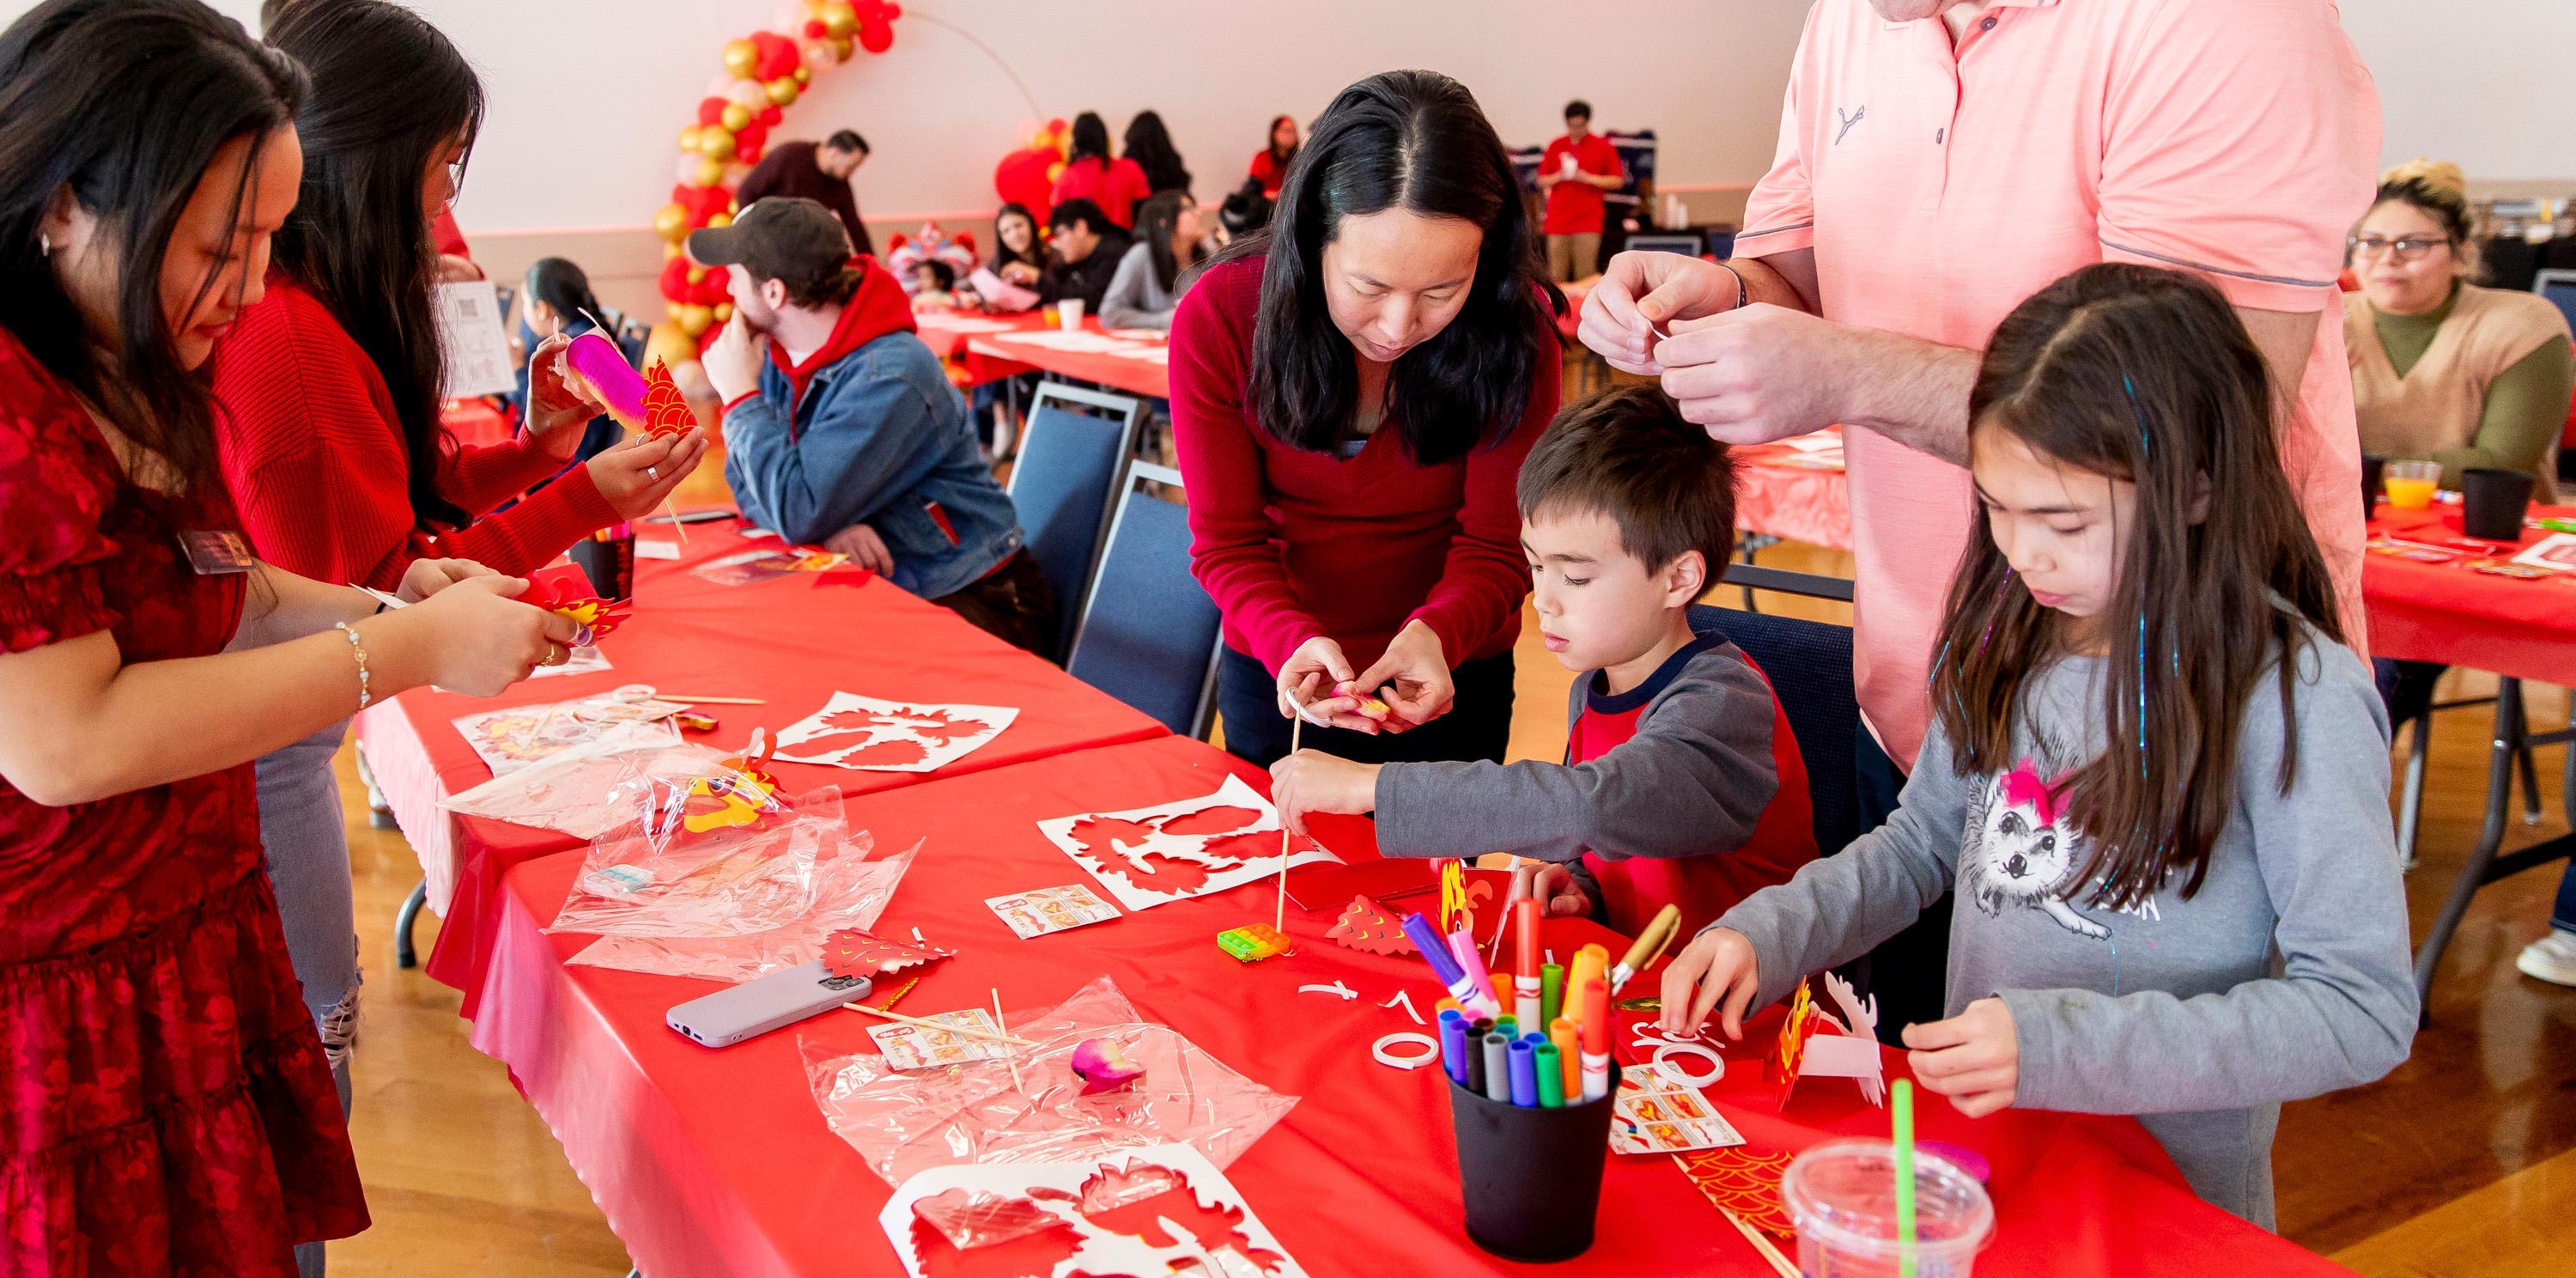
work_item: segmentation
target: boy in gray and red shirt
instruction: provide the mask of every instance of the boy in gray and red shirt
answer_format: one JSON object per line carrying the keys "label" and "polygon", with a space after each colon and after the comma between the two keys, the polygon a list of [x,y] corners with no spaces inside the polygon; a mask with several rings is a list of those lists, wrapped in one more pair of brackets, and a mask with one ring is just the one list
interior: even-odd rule
{"label": "boy in gray and red shirt", "polygon": [[1733,468],[1725,452],[1652,386],[1629,386],[1570,407],[1549,428],[1520,470],[1517,496],[1543,640],[1564,665],[1584,672],[1574,686],[1565,763],[1467,761],[1363,765],[1309,750],[1273,765],[1275,801],[1293,830],[1308,812],[1376,813],[1379,848],[1387,856],[1466,857],[1504,851],[1548,863],[1536,893],[1554,913],[1586,914],[1632,936],[1665,904],[1679,905],[1686,926],[1711,919],[1761,887],[1784,882],[1816,855],[1804,765],[1768,681],[1753,661],[1716,631],[1693,632],[1687,612],[1728,560],[1733,534]]}

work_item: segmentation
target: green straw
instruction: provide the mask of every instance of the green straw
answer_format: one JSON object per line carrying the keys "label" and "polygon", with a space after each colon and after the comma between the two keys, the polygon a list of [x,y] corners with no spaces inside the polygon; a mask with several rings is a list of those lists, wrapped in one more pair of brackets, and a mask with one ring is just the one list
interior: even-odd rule
{"label": "green straw", "polygon": [[1914,1278],[1916,1270],[1917,1217],[1912,1083],[1900,1078],[1891,1085],[1895,1171],[1895,1198],[1900,1244],[1900,1278]]}

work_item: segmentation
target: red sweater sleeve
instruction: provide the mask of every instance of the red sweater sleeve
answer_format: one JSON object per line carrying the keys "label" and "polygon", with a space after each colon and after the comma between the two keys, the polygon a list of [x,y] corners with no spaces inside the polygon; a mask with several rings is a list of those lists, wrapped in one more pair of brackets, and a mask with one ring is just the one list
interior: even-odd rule
{"label": "red sweater sleeve", "polygon": [[1275,541],[1277,528],[1267,509],[1262,451],[1242,405],[1253,297],[1237,306],[1238,275],[1220,270],[1183,295],[1172,320],[1169,366],[1174,443],[1187,488],[1193,571],[1231,626],[1251,647],[1249,654],[1275,673],[1302,642],[1327,631],[1297,603]]}
{"label": "red sweater sleeve", "polygon": [[[244,313],[216,356],[215,390],[219,404],[219,458],[250,539],[265,560],[311,579],[394,589],[413,560],[426,557],[467,557],[514,576],[542,566],[586,533],[617,519],[584,470],[577,470],[505,513],[436,537],[420,529],[408,497],[408,465],[400,428],[379,375],[337,323],[311,296],[273,281],[268,296]],[[465,464],[486,487],[531,468],[522,456],[500,456]],[[486,500],[457,504],[483,510],[511,493],[461,493]],[[476,452],[520,454],[520,445]]]}
{"label": "red sweater sleeve", "polygon": [[1520,607],[1530,590],[1529,569],[1522,550],[1516,488],[1522,463],[1557,413],[1560,396],[1561,348],[1552,326],[1537,334],[1530,394],[1522,418],[1503,439],[1467,455],[1459,529],[1447,553],[1443,576],[1408,620],[1421,620],[1441,639],[1443,654],[1453,664],[1465,659],[1471,647],[1497,631]]}

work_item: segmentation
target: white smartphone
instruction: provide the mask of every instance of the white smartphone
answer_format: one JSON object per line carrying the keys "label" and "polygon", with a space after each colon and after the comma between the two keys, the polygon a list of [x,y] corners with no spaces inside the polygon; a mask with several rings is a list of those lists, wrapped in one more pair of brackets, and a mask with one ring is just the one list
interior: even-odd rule
{"label": "white smartphone", "polygon": [[818,960],[777,971],[740,985],[675,1006],[668,1011],[665,1022],[676,1032],[707,1047],[729,1046],[854,1001],[864,1000],[872,991],[872,982],[864,977],[834,977]]}

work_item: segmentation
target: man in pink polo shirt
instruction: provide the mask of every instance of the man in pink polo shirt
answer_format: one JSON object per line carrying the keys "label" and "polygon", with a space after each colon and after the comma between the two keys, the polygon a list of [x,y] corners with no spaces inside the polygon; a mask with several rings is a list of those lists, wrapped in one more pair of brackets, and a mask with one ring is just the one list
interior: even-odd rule
{"label": "man in pink polo shirt", "polygon": [[[2324,323],[2349,226],[2368,204],[2380,136],[2376,92],[2326,0],[1816,0],[1795,57],[1774,164],[1752,193],[1733,261],[1721,265],[1665,253],[1621,253],[1584,304],[1581,338],[1617,368],[1660,376],[1689,418],[1731,443],[1768,441],[1845,423],[1857,576],[1855,676],[1868,729],[1859,748],[1865,826],[1883,818],[1927,728],[1926,672],[1943,599],[1974,523],[1965,452],[1966,405],[1981,351],[1998,322],[2027,295],[2078,267],[2111,259],[2200,271],[2233,301],[2283,388],[2282,459],[2341,592],[2345,628],[2361,640],[2359,452],[2340,323]],[[1939,977],[1940,951],[1912,956]]]}

